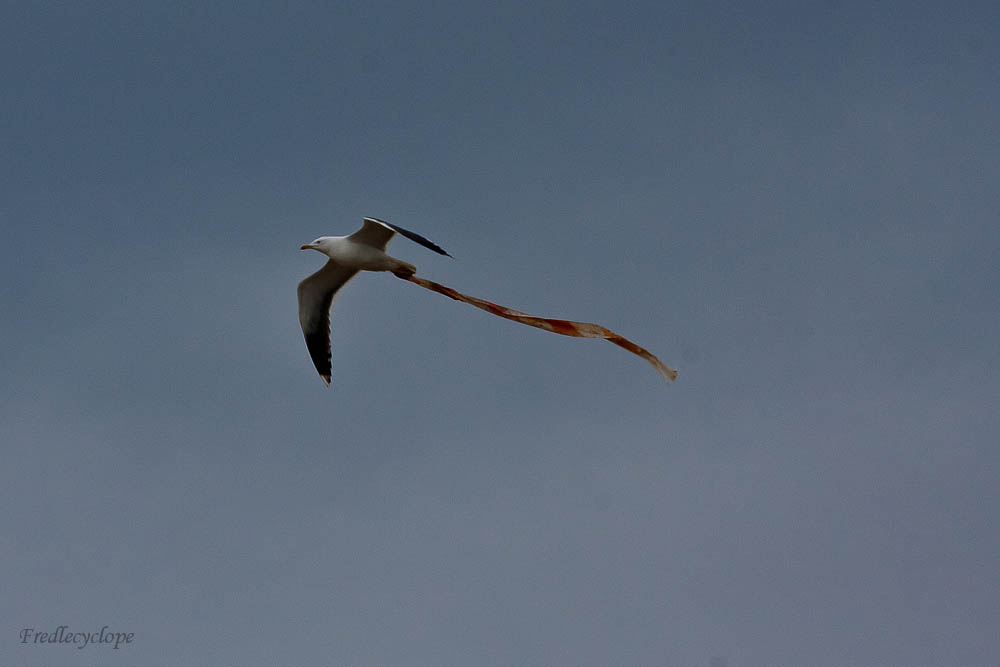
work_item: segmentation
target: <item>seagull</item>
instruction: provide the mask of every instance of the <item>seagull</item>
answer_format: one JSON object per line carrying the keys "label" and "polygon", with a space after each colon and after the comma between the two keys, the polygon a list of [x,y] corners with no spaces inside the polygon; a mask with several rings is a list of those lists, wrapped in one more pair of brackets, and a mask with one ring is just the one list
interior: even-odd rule
{"label": "seagull", "polygon": [[420,235],[377,218],[364,218],[363,228],[346,237],[323,236],[301,246],[300,250],[316,250],[329,258],[325,266],[298,284],[299,320],[310,356],[323,382],[329,387],[331,380],[330,311],[335,294],[360,271],[390,272],[399,278],[463,303],[468,304],[499,317],[565,336],[604,339],[644,359],[671,382],[676,379],[678,373],[646,349],[618,334],[597,324],[535,316],[463,293],[441,284],[415,275],[416,269],[413,265],[386,254],[384,249],[397,232],[436,253],[451,257],[444,249]]}
{"label": "seagull", "polygon": [[365,217],[361,229],[348,236],[323,236],[301,246],[300,250],[315,250],[330,258],[322,268],[299,283],[297,290],[299,320],[310,356],[323,382],[329,387],[331,379],[330,309],[336,293],[360,271],[390,272],[401,278],[407,279],[415,274],[416,268],[411,264],[388,255],[385,251],[387,244],[397,233],[441,255],[452,257],[445,250],[421,235],[379,219]]}

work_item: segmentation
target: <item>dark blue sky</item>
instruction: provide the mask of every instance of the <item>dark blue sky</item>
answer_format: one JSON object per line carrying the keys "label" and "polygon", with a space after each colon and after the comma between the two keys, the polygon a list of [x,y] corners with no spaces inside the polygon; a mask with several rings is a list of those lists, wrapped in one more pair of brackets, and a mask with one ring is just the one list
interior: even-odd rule
{"label": "dark blue sky", "polygon": [[[447,3],[7,3],[0,11],[0,154],[2,418],[0,664],[663,665],[914,665],[967,667],[998,664],[999,455],[1000,251],[999,13],[994,3]],[[604,342],[565,339],[494,318],[384,275],[361,275],[339,296],[333,312],[333,387],[325,390],[310,364],[296,319],[295,284],[323,262],[298,246],[320,235],[350,234],[370,214],[423,233],[456,256],[452,262],[399,238],[389,248],[429,278],[531,313],[602,323],[647,347],[681,372],[670,386],[641,361]],[[135,631],[126,648],[20,645],[21,628],[51,629]]]}

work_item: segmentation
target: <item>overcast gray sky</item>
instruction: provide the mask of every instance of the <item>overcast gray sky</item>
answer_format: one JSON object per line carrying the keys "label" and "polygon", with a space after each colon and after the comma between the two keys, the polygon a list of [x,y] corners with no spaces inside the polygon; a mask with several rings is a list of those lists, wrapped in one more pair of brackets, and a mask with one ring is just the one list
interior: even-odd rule
{"label": "overcast gray sky", "polygon": [[[999,379],[1000,52],[997,3],[605,2],[125,3],[5,3],[0,11],[1,355],[0,665],[641,665],[1000,666]],[[309,361],[296,319],[295,284],[323,262],[298,246],[322,234],[350,234],[370,214],[425,234],[456,256],[453,262],[400,238],[389,249],[432,279],[531,313],[597,322],[638,341],[681,372],[671,386],[638,359],[605,342],[563,338],[505,321],[382,274],[358,277],[333,308],[334,386],[325,390]],[[21,630],[134,632],[125,647],[21,644]]]}

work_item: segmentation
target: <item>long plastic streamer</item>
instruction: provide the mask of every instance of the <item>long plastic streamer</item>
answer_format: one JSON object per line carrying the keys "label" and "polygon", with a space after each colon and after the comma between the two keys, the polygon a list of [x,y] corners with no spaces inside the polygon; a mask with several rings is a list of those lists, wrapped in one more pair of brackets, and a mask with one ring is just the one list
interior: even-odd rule
{"label": "long plastic streamer", "polygon": [[396,273],[397,277],[448,297],[474,306],[497,316],[558,334],[574,337],[594,338],[605,339],[643,358],[672,382],[677,376],[677,371],[669,367],[649,351],[620,335],[597,324],[534,316],[461,293],[453,289],[435,282],[415,276]]}

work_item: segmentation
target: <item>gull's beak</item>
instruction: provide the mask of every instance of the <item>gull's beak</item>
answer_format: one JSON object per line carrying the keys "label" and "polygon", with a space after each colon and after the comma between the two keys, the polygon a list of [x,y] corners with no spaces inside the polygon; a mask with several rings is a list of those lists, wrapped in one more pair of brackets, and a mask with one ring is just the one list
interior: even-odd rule
{"label": "gull's beak", "polygon": [[300,250],[306,250],[313,249],[316,247],[311,244],[305,244],[300,247]]}

